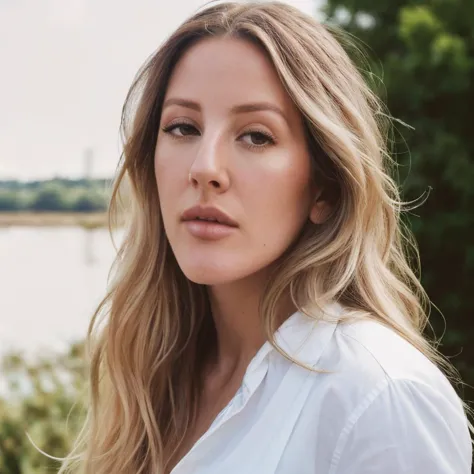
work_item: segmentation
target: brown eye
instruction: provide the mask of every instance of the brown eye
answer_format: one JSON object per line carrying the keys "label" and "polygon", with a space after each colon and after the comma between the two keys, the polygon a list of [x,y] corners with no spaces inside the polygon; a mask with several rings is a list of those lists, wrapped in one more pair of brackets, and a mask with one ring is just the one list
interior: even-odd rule
{"label": "brown eye", "polygon": [[242,135],[241,138],[247,146],[257,148],[261,148],[265,147],[269,145],[275,144],[275,140],[269,135],[265,133],[257,131],[249,132]]}
{"label": "brown eye", "polygon": [[188,124],[183,124],[176,128],[181,131],[181,135],[185,136],[188,135],[192,135],[196,133],[194,132],[197,132],[196,128]]}
{"label": "brown eye", "polygon": [[199,131],[193,126],[189,124],[185,123],[178,124],[174,124],[170,126],[163,128],[163,131],[172,135],[176,137],[182,137],[194,135],[199,135]]}
{"label": "brown eye", "polygon": [[252,144],[257,145],[263,145],[267,143],[268,141],[268,137],[259,132],[255,132],[257,133],[250,133]]}

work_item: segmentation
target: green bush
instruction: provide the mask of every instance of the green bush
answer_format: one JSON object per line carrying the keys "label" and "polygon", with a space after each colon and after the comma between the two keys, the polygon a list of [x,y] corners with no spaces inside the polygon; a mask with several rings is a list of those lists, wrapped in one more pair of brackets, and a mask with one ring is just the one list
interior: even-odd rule
{"label": "green bush", "polygon": [[[34,446],[54,457],[63,457],[71,450],[73,441],[84,419],[85,413],[82,405],[75,403],[83,398],[86,378],[86,368],[83,361],[83,346],[75,343],[67,355],[51,355],[31,363],[18,354],[4,356],[0,368],[1,382],[6,382],[7,389],[0,401],[0,473],[5,474],[36,474],[58,471],[59,462],[51,459],[40,453]],[[28,438],[27,434],[31,437],[32,443]]]}

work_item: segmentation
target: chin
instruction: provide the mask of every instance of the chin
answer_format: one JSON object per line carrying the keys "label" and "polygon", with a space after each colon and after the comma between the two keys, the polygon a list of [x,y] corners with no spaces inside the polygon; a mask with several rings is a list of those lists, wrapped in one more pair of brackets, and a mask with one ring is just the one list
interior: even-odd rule
{"label": "chin", "polygon": [[223,285],[245,279],[260,272],[262,270],[270,265],[273,260],[273,255],[263,255],[249,249],[244,249],[237,247],[224,249],[213,246],[178,245],[172,247],[177,264],[187,279],[197,284],[211,286]]}
{"label": "chin", "polygon": [[212,257],[201,254],[200,259],[196,254],[190,255],[189,253],[176,259],[181,270],[186,277],[191,281],[197,284],[212,286],[226,284],[246,278],[259,270],[259,268],[255,268],[255,261],[252,261],[245,265],[244,258],[237,259],[228,255],[212,256]]}
{"label": "chin", "polygon": [[191,281],[197,284],[212,286],[231,282],[239,278],[235,271],[231,272],[225,270],[225,269],[207,265],[180,265],[180,267],[186,277]]}

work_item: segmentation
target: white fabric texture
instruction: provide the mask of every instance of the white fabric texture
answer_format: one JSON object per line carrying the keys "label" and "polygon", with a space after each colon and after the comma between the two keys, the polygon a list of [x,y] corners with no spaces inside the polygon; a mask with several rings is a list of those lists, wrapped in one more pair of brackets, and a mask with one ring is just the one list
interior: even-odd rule
{"label": "white fabric texture", "polygon": [[[315,321],[297,311],[276,332],[276,339],[280,346],[294,358],[315,368],[330,373],[317,373],[290,362],[267,342],[259,351],[249,365],[240,388],[229,404],[218,416],[209,429],[175,467],[171,474],[402,474],[471,474],[472,445],[465,414],[456,392],[441,371],[416,349],[393,331],[374,321],[344,322]],[[341,315],[344,310],[338,303],[330,305],[329,312]]]}

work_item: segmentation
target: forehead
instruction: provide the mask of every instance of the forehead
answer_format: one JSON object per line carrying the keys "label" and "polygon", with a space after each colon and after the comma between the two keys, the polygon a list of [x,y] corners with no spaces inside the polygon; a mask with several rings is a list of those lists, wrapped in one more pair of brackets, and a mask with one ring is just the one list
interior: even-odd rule
{"label": "forehead", "polygon": [[295,106],[284,88],[272,63],[265,53],[263,49],[246,39],[224,37],[203,39],[189,49],[178,62],[171,76],[165,97],[178,97],[200,101],[204,105],[209,104],[227,106],[232,106],[241,103],[260,101],[271,102],[280,107],[289,114],[297,113]]}

